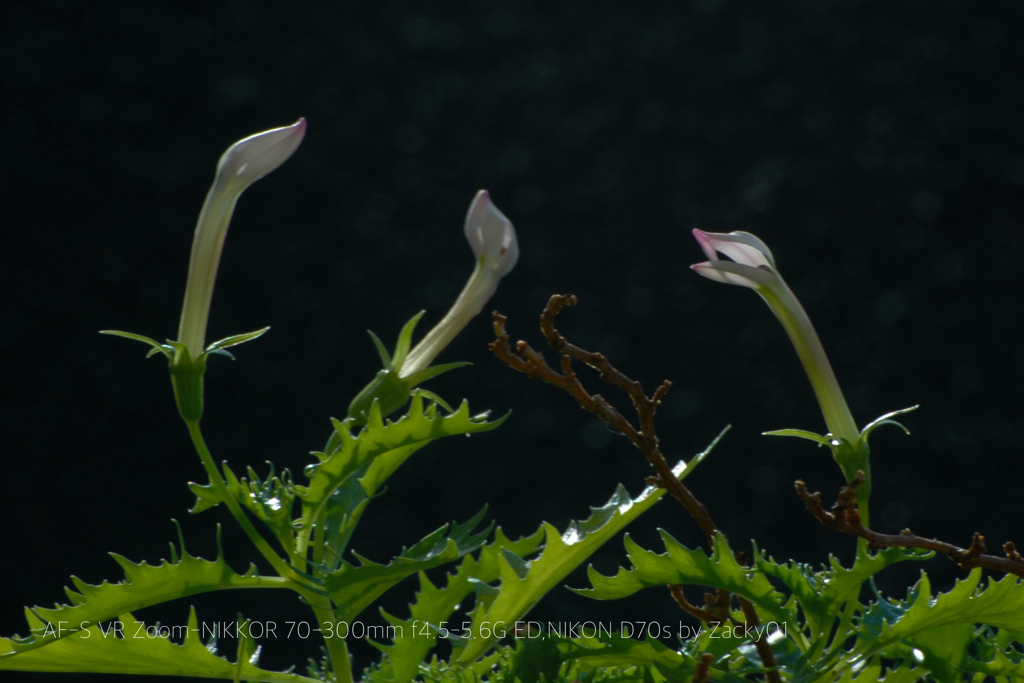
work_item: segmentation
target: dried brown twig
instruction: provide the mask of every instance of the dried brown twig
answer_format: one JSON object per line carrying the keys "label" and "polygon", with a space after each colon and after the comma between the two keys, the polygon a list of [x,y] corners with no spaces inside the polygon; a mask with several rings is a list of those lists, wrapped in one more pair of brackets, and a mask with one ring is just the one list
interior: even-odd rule
{"label": "dried brown twig", "polygon": [[923,548],[945,555],[963,569],[981,567],[1024,577],[1024,561],[1011,541],[1004,544],[1005,558],[985,554],[986,549],[984,536],[976,532],[969,547],[965,549],[939,540],[920,537],[906,530],[894,535],[880,533],[867,528],[862,523],[856,501],[856,489],[865,482],[864,472],[858,472],[856,476],[841,489],[837,501],[829,511],[824,509],[820,493],[809,493],[804,481],[797,481],[795,485],[798,494],[815,518],[828,529],[850,534],[866,539],[871,549],[894,547]]}
{"label": "dried brown twig", "polygon": [[[664,489],[680,502],[698,525],[712,547],[719,530],[705,507],[675,475],[661,451],[654,426],[655,412],[673,384],[666,379],[649,398],[638,381],[632,380],[611,365],[602,354],[587,351],[570,343],[554,326],[555,319],[564,307],[576,305],[578,299],[573,295],[552,295],[540,317],[540,327],[549,345],[561,355],[560,373],[548,365],[544,357],[523,341],[517,342],[513,352],[505,326],[507,318],[497,312],[493,313],[496,340],[488,346],[495,356],[516,370],[528,376],[557,386],[571,395],[582,407],[625,436],[640,450],[655,469],[656,475],[647,479],[648,483]],[[588,394],[571,366],[574,359],[595,369],[602,380],[620,388],[629,395],[638,416],[636,427],[600,394]],[[725,590],[706,597],[708,609],[697,608],[685,600],[682,586],[670,586],[670,590],[680,607],[700,620],[710,623],[719,623],[728,618],[731,597]],[[769,644],[759,639],[755,643],[769,683],[781,683],[776,660]],[[708,671],[712,658],[706,654],[694,674],[693,682],[709,681]],[[758,623],[756,614],[750,602],[739,598],[746,621],[755,627]]]}
{"label": "dried brown twig", "polygon": [[[655,469],[656,476],[648,479],[648,483],[665,489],[683,505],[699,526],[709,543],[713,545],[717,527],[704,506],[673,473],[660,449],[654,426],[654,419],[657,409],[672,385],[667,379],[648,398],[638,381],[632,380],[612,366],[602,354],[584,350],[568,342],[554,326],[554,320],[563,308],[578,303],[575,295],[552,295],[540,318],[540,327],[550,346],[561,354],[561,374],[550,367],[544,357],[523,341],[516,342],[515,353],[511,348],[505,327],[506,317],[494,312],[494,330],[497,338],[488,348],[501,360],[514,369],[532,378],[556,385],[571,395],[581,406],[624,435],[640,450]],[[624,390],[630,397],[638,416],[638,426],[634,427],[618,410],[599,394],[589,395],[572,368],[572,360],[577,360],[597,370],[601,379]]]}
{"label": "dried brown twig", "polygon": [[706,653],[702,655],[701,660],[695,668],[694,674],[691,679],[691,683],[710,683],[710,666],[714,659],[713,655]]}

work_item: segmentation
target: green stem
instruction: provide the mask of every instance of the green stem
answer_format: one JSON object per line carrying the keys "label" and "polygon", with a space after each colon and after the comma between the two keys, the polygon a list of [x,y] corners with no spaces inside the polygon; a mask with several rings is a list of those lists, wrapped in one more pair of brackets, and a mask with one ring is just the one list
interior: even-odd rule
{"label": "green stem", "polygon": [[[866,481],[857,491],[858,507],[864,527],[869,525],[868,503],[871,490],[870,466],[866,440],[862,441],[860,434],[821,342],[806,312],[794,294],[779,276],[773,283],[755,290],[761,295],[782,325],[796,350],[814,391],[832,438],[837,442],[836,458],[849,482],[859,469],[864,471]],[[866,542],[862,538],[858,545],[864,546]]]}
{"label": "green stem", "polygon": [[783,326],[800,358],[817,398],[823,415],[833,438],[847,440],[852,447],[856,447],[860,435],[821,342],[808,316],[799,301],[781,278],[777,278],[777,282],[773,286],[761,287],[756,290],[764,299]]}
{"label": "green stem", "polygon": [[353,683],[352,668],[346,643],[344,638],[338,637],[337,633],[334,610],[313,607],[313,611],[320,625],[321,633],[330,634],[331,637],[325,637],[324,641],[330,660],[336,683]]}
{"label": "green stem", "polygon": [[324,562],[325,539],[325,531],[324,527],[325,521],[325,513],[322,509],[314,523],[314,546],[313,550],[314,556],[313,562],[322,567]]}
{"label": "green stem", "polygon": [[225,502],[231,513],[254,545],[279,575],[292,581],[299,592],[309,599],[308,591],[300,590],[306,583],[289,564],[282,559],[259,533],[228,489],[227,485],[215,463],[202,435],[198,420],[188,420],[186,424],[194,445],[206,470],[211,484]]}
{"label": "green stem", "polygon": [[852,592],[846,601],[839,625],[834,638],[828,649],[824,654],[822,658],[827,658],[837,648],[844,646],[848,637],[853,618],[859,605],[857,592]]}
{"label": "green stem", "polygon": [[[864,473],[865,479],[864,483],[859,486],[856,492],[858,509],[861,520],[861,524],[866,528],[870,528],[869,500],[871,492],[872,484],[870,464],[870,459],[869,454],[865,453],[859,469]],[[867,539],[858,536],[858,553],[862,553],[866,555],[869,551]],[[867,448],[866,439],[864,445],[865,451]]]}

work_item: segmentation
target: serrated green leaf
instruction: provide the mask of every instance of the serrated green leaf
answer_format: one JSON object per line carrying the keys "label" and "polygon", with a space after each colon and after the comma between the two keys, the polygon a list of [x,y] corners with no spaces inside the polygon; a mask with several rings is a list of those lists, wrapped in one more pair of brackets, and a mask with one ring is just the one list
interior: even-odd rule
{"label": "serrated green leaf", "polygon": [[464,401],[456,412],[439,416],[436,402],[425,406],[423,393],[418,391],[413,393],[408,413],[395,422],[382,420],[378,403],[372,404],[367,425],[354,437],[350,430],[355,420],[333,421],[336,429],[330,453],[316,453],[322,462],[307,469],[306,474],[311,479],[309,487],[294,486],[293,490],[303,502],[303,514],[299,534],[308,538],[315,524],[324,524],[326,553],[321,564],[329,571],[335,571],[340,565],[349,540],[370,500],[379,493],[384,482],[413,454],[437,438],[488,431],[500,425],[505,417],[488,423],[485,416],[470,416],[468,404]]}
{"label": "serrated green leaf", "polygon": [[180,557],[176,562],[164,561],[155,567],[144,562],[134,563],[119,555],[111,554],[126,574],[123,582],[89,585],[76,577],[71,577],[76,590],[65,588],[70,604],[46,608],[40,607],[26,608],[26,617],[32,627],[26,638],[0,639],[0,654],[24,652],[50,646],[68,633],[66,625],[61,631],[58,627],[62,621],[78,629],[115,619],[121,614],[180,598],[217,590],[241,588],[287,588],[286,578],[259,576],[253,564],[244,575],[238,574],[227,565],[222,556],[210,561],[188,555],[182,542]]}
{"label": "serrated green leaf", "polygon": [[351,622],[365,609],[390,588],[405,578],[430,568],[456,560],[460,557],[479,548],[490,531],[489,525],[483,532],[473,533],[472,529],[478,525],[485,513],[486,508],[464,524],[453,524],[451,535],[447,534],[448,525],[443,526],[403,552],[387,565],[378,564],[356,554],[359,566],[344,562],[338,570],[328,575],[325,581],[328,593],[336,605],[335,618],[339,621]]}
{"label": "serrated green leaf", "polygon": [[785,598],[773,588],[765,575],[754,569],[740,565],[733,554],[726,539],[720,533],[716,537],[713,553],[709,556],[701,549],[692,550],[685,547],[664,530],[659,530],[667,552],[661,555],[641,548],[626,535],[625,542],[628,557],[633,566],[631,570],[621,568],[614,577],[604,576],[591,567],[587,573],[593,588],[575,590],[580,594],[599,599],[621,599],[647,587],[683,584],[720,588],[751,601],[765,617],[777,623],[796,623],[794,610],[784,607]]}
{"label": "serrated green leaf", "polygon": [[1006,642],[1008,634],[1006,631],[999,631],[997,636],[986,635],[978,638],[976,645],[979,651],[977,659],[970,659],[962,663],[963,668],[968,671],[982,674],[992,677],[1000,677],[996,680],[1024,680],[1024,653],[1011,645],[1012,636],[1009,637],[1010,642]]}
{"label": "serrated green leaf", "polygon": [[237,625],[236,629],[237,641],[234,671],[234,683],[240,683],[245,673],[245,663],[257,667],[260,651],[251,635],[249,628],[252,620],[244,619],[240,614],[237,619]]}
{"label": "serrated green leaf", "polygon": [[283,548],[290,554],[295,551],[295,539],[292,515],[295,492],[289,470],[283,470],[281,478],[274,474],[274,469],[272,463],[266,480],[262,481],[255,471],[250,467],[245,478],[238,478],[225,461],[223,468],[228,489],[239,503],[267,526],[274,534]]}
{"label": "serrated green leaf", "polygon": [[[295,533],[292,516],[295,491],[290,472],[285,468],[280,477],[274,474],[274,465],[268,462],[270,470],[264,482],[251,467],[247,468],[247,477],[238,477],[226,462],[222,465],[227,486],[226,492],[270,529],[282,547],[290,554],[295,552]],[[197,514],[225,502],[225,496],[214,486],[191,482],[187,485],[197,499],[190,513]]]}
{"label": "serrated green leaf", "polygon": [[[848,669],[840,677],[835,679],[835,683],[913,683],[929,675],[928,669],[921,667],[915,667],[912,663],[904,661],[897,666],[889,665],[885,668],[884,677],[882,663],[878,658],[874,658],[866,664],[858,668],[856,672]],[[795,679],[792,683],[801,683]]]}
{"label": "serrated green leaf", "polygon": [[385,655],[380,664],[368,673],[369,677],[374,683],[406,683],[419,675],[420,665],[435,644],[438,635],[427,624],[438,625],[447,621],[463,600],[488,583],[497,580],[499,573],[499,558],[505,549],[521,557],[532,554],[544,536],[542,529],[530,536],[512,542],[498,528],[495,533],[495,540],[482,548],[477,556],[469,555],[462,559],[455,574],[447,574],[447,584],[442,588],[435,587],[425,574],[420,573],[420,588],[415,601],[410,607],[410,617],[404,621],[381,610],[382,615],[395,629],[395,637],[390,645],[371,643]]}
{"label": "serrated green leaf", "polygon": [[935,553],[919,550],[895,548],[889,548],[873,554],[866,550],[859,550],[853,567],[847,569],[833,556],[829,557],[830,569],[815,572],[807,565],[797,563],[779,564],[761,554],[755,553],[757,569],[770,576],[782,581],[798,601],[803,611],[813,638],[823,634],[827,635],[839,611],[847,600],[858,598],[863,583],[882,570],[895,563],[908,560],[925,560],[931,558]]}
{"label": "serrated green leaf", "polygon": [[929,578],[923,573],[904,604],[881,600],[869,612],[878,613],[884,606],[892,618],[883,618],[879,631],[868,618],[862,626],[865,631],[847,661],[855,662],[872,656],[898,644],[915,645],[919,638],[931,651],[931,656],[942,663],[939,670],[949,662],[961,662],[966,660],[966,645],[960,636],[943,644],[936,643],[927,635],[929,631],[960,625],[983,624],[1005,630],[1020,642],[1024,633],[1024,590],[1018,577],[1007,576],[998,581],[990,579],[985,589],[978,589],[982,574],[980,568],[975,568],[966,579],[958,581],[951,591],[932,597]]}
{"label": "serrated green leaf", "polygon": [[484,417],[470,417],[468,403],[463,402],[454,414],[442,416],[437,414],[436,403],[424,409],[423,397],[415,391],[408,413],[395,422],[382,420],[378,403],[374,403],[366,425],[356,436],[351,433],[352,418],[335,423],[339,441],[338,449],[329,454],[318,453],[321,462],[311,468],[312,475],[308,487],[296,487],[296,492],[303,502],[305,523],[307,527],[320,516],[330,495],[350,477],[357,474],[368,498],[372,497],[383,483],[408,457],[434,440],[442,437],[490,431],[500,425],[504,418],[489,423]]}
{"label": "serrated green leaf", "polygon": [[586,636],[566,642],[565,657],[577,661],[585,668],[591,670],[601,667],[610,667],[647,666],[657,663],[666,668],[679,671],[692,678],[694,666],[693,658],[686,656],[681,652],[672,650],[656,639],[635,640],[615,633],[609,635],[603,634],[599,637]]}
{"label": "serrated green leaf", "polygon": [[908,649],[914,648],[918,657],[923,659],[922,664],[941,683],[956,683],[961,680],[960,670],[967,657],[969,647],[975,639],[974,626],[966,623],[959,623],[931,628],[921,631],[905,642]]}
{"label": "serrated green leaf", "polygon": [[[176,676],[254,681],[269,683],[317,683],[312,679],[290,673],[265,671],[244,660],[233,663],[217,655],[201,642],[199,624],[193,607],[185,627],[167,627],[167,636],[155,630],[147,635],[145,623],[137,621],[129,612],[117,616],[123,637],[117,637],[117,631],[109,626],[105,629],[94,625],[50,643],[46,648],[20,652],[10,649],[10,640],[0,639],[0,670]],[[181,645],[171,642],[170,635],[184,638]],[[43,625],[37,620],[36,628]]]}
{"label": "serrated green leaf", "polygon": [[[522,617],[550,590],[587,559],[608,540],[658,501],[665,493],[664,489],[649,486],[634,500],[620,484],[607,504],[599,508],[592,508],[592,514],[587,520],[569,525],[565,533],[561,535],[550,523],[542,525],[545,535],[545,546],[540,556],[530,561],[526,575],[521,575],[521,569],[503,555],[499,560],[500,593],[485,609],[483,604],[477,605],[471,615],[472,624],[470,642],[452,660],[466,665],[483,655],[498,639],[492,633],[490,637],[479,627],[485,622],[512,624]],[[708,449],[692,460],[689,466],[681,462],[673,469],[674,475],[681,479],[688,475],[717,442],[717,438]]]}

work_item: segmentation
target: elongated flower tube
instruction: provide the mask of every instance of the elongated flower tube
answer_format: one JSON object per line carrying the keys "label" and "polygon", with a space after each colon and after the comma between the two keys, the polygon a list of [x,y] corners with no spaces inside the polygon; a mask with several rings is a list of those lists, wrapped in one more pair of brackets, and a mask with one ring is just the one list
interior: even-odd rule
{"label": "elongated flower tube", "polygon": [[108,330],[102,332],[141,341],[152,347],[149,356],[158,353],[168,358],[175,397],[181,416],[189,423],[198,423],[203,411],[203,377],[206,367],[206,356],[210,353],[227,353],[225,349],[261,336],[268,328],[225,338],[205,346],[207,324],[215,281],[224,242],[234,208],[240,195],[253,183],[277,168],[289,158],[302,141],[307,125],[303,118],[291,126],[269,130],[248,137],[232,145],[220,158],[214,181],[207,195],[195,230],[185,294],[177,340],[161,344],[148,337],[127,332]]}
{"label": "elongated flower tube", "polygon": [[447,314],[415,347],[410,350],[412,333],[423,312],[409,321],[402,329],[393,355],[389,354],[378,338],[371,333],[385,367],[352,401],[348,414],[359,423],[364,423],[374,401],[378,401],[382,415],[387,415],[405,404],[412,390],[426,380],[467,363],[452,363],[431,367],[434,359],[482,309],[495,292],[501,278],[510,272],[517,262],[519,253],[515,230],[508,218],[494,206],[486,190],[480,190],[467,211],[464,227],[465,235],[476,258],[474,269],[464,288]]}
{"label": "elongated flower tube", "polygon": [[[827,425],[834,439],[847,441],[851,447],[856,447],[860,435],[818,336],[805,310],[777,271],[772,253],[760,239],[746,232],[710,233],[695,229],[693,233],[709,261],[691,266],[698,274],[713,280],[752,288],[764,299],[783,326],[795,348],[813,387]],[[729,257],[731,261],[719,259],[719,253]]]}
{"label": "elongated flower tube", "polygon": [[518,245],[514,228],[506,216],[494,206],[486,190],[481,190],[476,195],[467,213],[464,229],[466,237],[476,257],[474,271],[454,304],[447,314],[410,352],[403,362],[399,371],[400,377],[407,378],[426,368],[435,358],[482,308],[493,295],[501,278],[512,270],[518,259]]}
{"label": "elongated flower tube", "polygon": [[[709,261],[690,266],[693,270],[710,279],[753,289],[764,299],[783,326],[795,348],[812,385],[830,433],[827,437],[799,429],[786,429],[766,433],[772,435],[795,436],[811,440],[829,447],[848,481],[854,478],[859,470],[864,472],[865,482],[858,487],[856,494],[861,520],[866,527],[869,523],[868,504],[871,488],[870,452],[868,437],[879,426],[890,424],[909,432],[905,427],[891,418],[915,410],[917,406],[887,413],[858,430],[820,341],[805,311],[789,287],[778,273],[772,253],[764,243],[752,234],[741,232],[722,234],[693,230],[694,235]],[[732,260],[720,260],[719,253]],[[861,538],[861,550],[867,549]]]}
{"label": "elongated flower tube", "polygon": [[220,158],[214,181],[206,197],[195,231],[188,276],[177,341],[182,343],[194,362],[204,352],[207,323],[218,268],[224,242],[237,200],[250,185],[282,165],[294,152],[303,140],[306,128],[305,119],[300,119],[295,124],[255,134],[233,144]]}
{"label": "elongated flower tube", "polygon": [[[699,274],[710,279],[753,289],[765,300],[782,325],[795,348],[811,383],[830,433],[827,437],[800,429],[786,429],[766,433],[772,435],[795,436],[811,440],[829,447],[848,482],[860,471],[864,472],[865,480],[857,489],[856,496],[862,523],[867,526],[869,522],[868,505],[871,489],[870,450],[867,437],[878,427],[887,423],[908,430],[891,418],[914,410],[916,406],[886,414],[868,424],[863,430],[858,430],[821,343],[803,307],[777,271],[773,255],[766,245],[754,235],[745,232],[709,233],[695,229],[693,233],[709,261],[690,266]],[[861,539],[861,550],[866,551],[865,542]],[[730,260],[719,259],[719,254],[726,255]]]}

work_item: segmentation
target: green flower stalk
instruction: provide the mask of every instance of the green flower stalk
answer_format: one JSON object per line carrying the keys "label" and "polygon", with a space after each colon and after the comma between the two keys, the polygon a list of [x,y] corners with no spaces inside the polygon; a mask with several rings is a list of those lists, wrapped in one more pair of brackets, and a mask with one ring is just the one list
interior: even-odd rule
{"label": "green flower stalk", "polygon": [[219,261],[234,208],[240,196],[249,186],[287,161],[301,143],[305,135],[306,121],[300,118],[295,124],[258,133],[237,142],[227,149],[220,158],[213,183],[207,195],[195,230],[188,276],[177,341],[161,344],[150,338],[130,333],[111,331],[103,332],[142,341],[152,347],[149,356],[161,352],[169,361],[172,384],[177,405],[219,501],[223,501],[255,546],[281,577],[287,578],[308,599],[306,579],[275,552],[254,526],[230,491],[205,442],[200,427],[203,410],[203,381],[207,356],[212,353],[230,354],[224,349],[260,337],[269,328],[225,338],[206,346],[206,330]]}
{"label": "green flower stalk", "polygon": [[[467,211],[464,227],[465,235],[476,258],[474,269],[464,288],[447,314],[416,346],[410,349],[413,331],[423,312],[416,315],[403,327],[393,355],[389,354],[381,341],[370,332],[385,368],[350,403],[348,415],[357,424],[365,424],[374,401],[378,401],[382,417],[404,406],[414,389],[426,380],[467,363],[453,363],[436,366],[430,365],[438,355],[481,310],[497,289],[500,279],[512,270],[518,259],[519,251],[515,230],[508,218],[494,206],[486,190],[480,190]],[[428,393],[431,398],[446,406],[438,397]]]}

